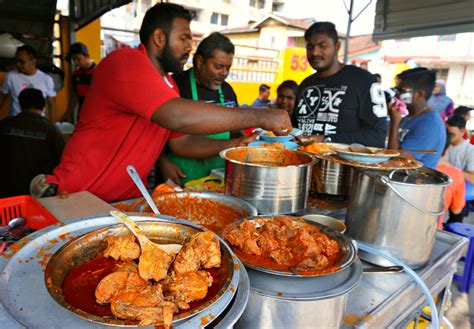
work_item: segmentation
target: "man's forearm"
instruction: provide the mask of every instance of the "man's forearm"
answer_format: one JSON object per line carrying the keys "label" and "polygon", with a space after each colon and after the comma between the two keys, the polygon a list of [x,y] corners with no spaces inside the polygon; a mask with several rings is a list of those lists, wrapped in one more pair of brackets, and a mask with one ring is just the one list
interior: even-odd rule
{"label": "man's forearm", "polygon": [[222,140],[213,139],[197,136],[188,135],[169,140],[168,145],[175,155],[183,157],[196,158],[207,158],[217,156],[221,150],[228,148],[234,147],[238,145],[238,139]]}
{"label": "man's forearm", "polygon": [[209,104],[199,101],[199,102],[187,100],[179,98],[175,98],[162,105],[152,114],[152,121],[170,130],[184,133],[197,135],[210,134],[254,127],[259,127],[272,130],[276,129],[280,131],[284,130],[291,131],[291,124],[288,115],[285,111],[260,109],[244,109],[228,108]]}
{"label": "man's forearm", "polygon": [[464,171],[462,172],[464,177],[466,181],[470,183],[474,183],[474,172],[470,171]]}
{"label": "man's forearm", "polygon": [[389,128],[388,143],[387,148],[389,149],[393,149],[397,150],[400,149],[399,134],[399,128],[400,122],[394,121],[392,120]]}

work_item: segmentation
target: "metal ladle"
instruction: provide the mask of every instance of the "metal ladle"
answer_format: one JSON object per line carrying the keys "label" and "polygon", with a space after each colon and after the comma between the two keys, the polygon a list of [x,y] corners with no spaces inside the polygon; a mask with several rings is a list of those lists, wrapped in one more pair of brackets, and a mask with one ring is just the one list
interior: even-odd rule
{"label": "metal ladle", "polygon": [[0,234],[2,234],[10,230],[18,229],[26,224],[26,219],[23,217],[17,217],[10,220],[7,226],[0,227]]}
{"label": "metal ladle", "polygon": [[128,167],[127,165],[127,171],[130,176],[140,191],[150,207],[154,213],[154,214],[159,215],[160,213],[156,205],[145,187],[138,174],[138,173],[133,165],[129,165]]}
{"label": "metal ladle", "polygon": [[[382,153],[386,151],[394,151],[398,152],[401,150],[382,149],[378,149],[374,151],[363,145],[358,143],[353,143],[349,145],[350,150],[353,152],[360,153],[375,154]],[[405,151],[419,153],[426,153],[435,154],[439,152],[435,150],[403,150]]]}

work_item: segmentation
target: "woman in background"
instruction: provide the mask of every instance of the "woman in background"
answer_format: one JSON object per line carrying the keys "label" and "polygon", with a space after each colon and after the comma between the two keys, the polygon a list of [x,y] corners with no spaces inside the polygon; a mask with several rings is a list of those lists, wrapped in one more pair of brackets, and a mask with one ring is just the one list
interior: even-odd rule
{"label": "woman in background", "polygon": [[432,95],[428,101],[428,107],[432,110],[439,113],[444,121],[445,121],[453,115],[454,109],[454,104],[451,98],[446,95],[446,82],[443,80],[437,80],[434,90]]}

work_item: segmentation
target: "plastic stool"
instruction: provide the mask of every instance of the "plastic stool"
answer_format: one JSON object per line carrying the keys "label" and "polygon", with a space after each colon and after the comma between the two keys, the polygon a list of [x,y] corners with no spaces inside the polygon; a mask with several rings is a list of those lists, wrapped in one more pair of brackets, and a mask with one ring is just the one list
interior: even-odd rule
{"label": "plastic stool", "polygon": [[[464,270],[462,275],[454,274],[454,280],[461,283],[460,291],[463,292],[469,293],[470,287],[474,282],[474,225],[455,222],[456,223],[450,223],[445,226],[445,229],[449,232],[454,233],[469,239],[469,244],[466,256],[464,260]],[[460,259],[463,260],[463,258]]]}

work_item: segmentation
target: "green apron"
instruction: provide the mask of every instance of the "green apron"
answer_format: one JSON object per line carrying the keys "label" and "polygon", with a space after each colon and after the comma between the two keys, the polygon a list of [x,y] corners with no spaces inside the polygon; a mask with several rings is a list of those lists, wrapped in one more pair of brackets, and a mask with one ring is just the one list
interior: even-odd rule
{"label": "green apron", "polygon": [[[212,169],[221,168],[225,167],[225,160],[219,157],[214,157],[202,159],[189,158],[185,157],[180,157],[170,152],[167,157],[170,161],[178,165],[187,177],[181,179],[183,184],[189,181],[201,178],[209,175]],[[195,102],[199,100],[196,82],[193,68],[190,73],[190,81],[192,98]],[[224,132],[220,133],[203,136],[212,139],[226,140],[230,139],[230,132]],[[218,90],[220,105],[224,105],[225,99],[221,87]]]}

